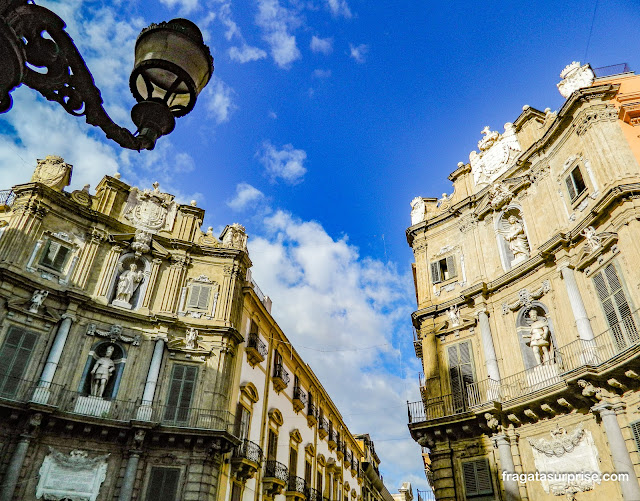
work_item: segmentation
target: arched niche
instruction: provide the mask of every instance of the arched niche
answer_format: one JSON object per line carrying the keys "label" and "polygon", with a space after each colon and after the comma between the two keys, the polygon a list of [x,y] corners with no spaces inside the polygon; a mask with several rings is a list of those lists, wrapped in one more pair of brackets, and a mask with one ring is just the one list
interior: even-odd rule
{"label": "arched niche", "polygon": [[[92,380],[92,371],[99,360],[104,357],[109,358],[114,362],[114,369],[106,384],[101,398],[105,400],[110,400],[116,398],[118,392],[127,358],[126,351],[122,345],[109,341],[101,341],[93,345],[88,355],[79,385],[78,392],[82,395],[87,396],[91,396]],[[114,350],[111,356],[107,356],[109,346]]]}
{"label": "arched niche", "polygon": [[494,225],[499,252],[504,270],[507,271],[529,258],[531,254],[529,234],[523,215],[521,207],[516,204],[510,204],[495,218]]}
{"label": "arched niche", "polygon": [[558,347],[552,320],[549,315],[549,309],[542,303],[538,301],[533,301],[530,306],[521,308],[516,319],[516,329],[524,363],[525,369],[529,369],[538,365],[532,348],[527,343],[527,337],[531,332],[531,319],[528,312],[534,310],[538,313],[538,318],[545,317],[549,328],[551,344],[552,348],[550,358],[550,363],[556,363],[558,356]]}
{"label": "arched niche", "polygon": [[147,288],[151,271],[151,264],[145,257],[137,256],[133,252],[122,255],[120,258],[110,284],[108,295],[109,304],[120,307],[133,310],[137,309],[142,302]]}

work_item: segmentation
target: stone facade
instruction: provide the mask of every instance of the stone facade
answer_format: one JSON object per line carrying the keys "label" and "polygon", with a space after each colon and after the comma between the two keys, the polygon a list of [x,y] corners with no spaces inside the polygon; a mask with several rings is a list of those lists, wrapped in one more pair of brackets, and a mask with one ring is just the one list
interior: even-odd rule
{"label": "stone facade", "polygon": [[31,182],[17,186],[0,196],[0,484],[0,499],[120,499],[216,499],[219,474],[224,457],[239,441],[232,433],[235,404],[231,399],[238,365],[238,345],[242,342],[243,288],[250,261],[246,251],[244,229],[238,225],[228,226],[226,241],[200,229],[205,212],[194,204],[182,206],[156,184],[144,190],[129,186],[117,177],[104,177],[92,196],[87,188],[67,193],[72,167],[56,156],[40,160]]}
{"label": "stone facade", "polygon": [[256,501],[260,499],[279,501],[393,501],[379,474],[379,461],[369,435],[353,435],[347,427],[334,403],[310,367],[304,361],[271,315],[271,299],[264,295],[250,276],[243,289],[244,297],[241,332],[247,341],[239,348],[240,370],[236,376],[237,398],[235,434],[241,439],[241,445],[232,452],[230,459],[221,472],[221,489],[219,501]]}
{"label": "stone facade", "polygon": [[[573,63],[563,70],[559,88],[567,100],[558,112],[540,111],[529,106],[501,133],[485,128],[477,151],[449,175],[454,187],[452,195],[413,199],[407,238],[415,256],[414,275],[418,306],[412,317],[416,332],[415,349],[424,366],[420,402],[409,404],[409,427],[413,438],[428,449],[434,490],[437,500],[550,499],[640,499],[640,382],[639,251],[640,142],[637,99],[640,95],[640,77],[630,72],[598,79],[589,66]],[[511,474],[581,472],[628,474],[628,481],[606,481],[581,478],[519,481]]]}

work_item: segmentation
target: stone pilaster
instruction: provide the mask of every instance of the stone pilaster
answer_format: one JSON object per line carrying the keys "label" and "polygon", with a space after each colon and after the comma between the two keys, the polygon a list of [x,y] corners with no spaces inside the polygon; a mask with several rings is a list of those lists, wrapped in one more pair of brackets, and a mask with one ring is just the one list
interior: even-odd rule
{"label": "stone pilaster", "polygon": [[37,433],[42,420],[42,414],[38,413],[31,416],[28,423],[28,430],[24,433],[20,435],[18,442],[14,450],[8,465],[5,471],[4,477],[0,483],[0,501],[12,501],[24,463],[28,450],[31,441]]}
{"label": "stone pilaster", "polygon": [[113,245],[109,251],[105,259],[103,267],[99,276],[96,289],[95,294],[99,300],[105,303],[107,302],[107,297],[109,286],[115,272],[118,261],[124,248],[118,245]]}
{"label": "stone pilaster", "polygon": [[41,223],[47,212],[47,209],[43,203],[36,199],[32,199],[14,208],[14,215],[5,229],[3,233],[3,237],[0,241],[0,261],[10,262],[20,266],[23,256],[32,251],[32,247],[40,233]]}
{"label": "stone pilaster", "polygon": [[148,283],[145,292],[141,307],[149,309],[151,303],[151,299],[154,291],[162,259],[154,258],[152,261],[152,265]]}
{"label": "stone pilaster", "polygon": [[101,242],[105,241],[107,237],[107,233],[97,228],[93,228],[89,236],[90,237],[85,244],[75,268],[70,278],[70,283],[81,289],[85,288],[97,254]]}
{"label": "stone pilaster", "polygon": [[174,314],[176,311],[177,299],[185,278],[186,271],[186,267],[189,261],[187,256],[179,256],[181,255],[171,257],[171,263],[167,272],[163,288],[164,294],[161,301],[160,312],[165,313]]}

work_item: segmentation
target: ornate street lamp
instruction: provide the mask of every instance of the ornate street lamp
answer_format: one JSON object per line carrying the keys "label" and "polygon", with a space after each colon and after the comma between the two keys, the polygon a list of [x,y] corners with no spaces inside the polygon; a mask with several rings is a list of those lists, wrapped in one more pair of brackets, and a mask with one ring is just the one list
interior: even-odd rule
{"label": "ornate street lamp", "polygon": [[64,30],[66,25],[63,20],[47,9],[24,0],[0,0],[0,113],[8,112],[12,105],[11,92],[22,83],[36,90],[49,100],[58,102],[69,113],[75,116],[85,116],[87,123],[101,128],[109,139],[116,141],[121,147],[137,150],[154,148],[157,138],[170,133],[175,127],[175,117],[184,116],[193,109],[198,95],[207,84],[213,71],[213,59],[198,27],[188,20],[179,19],[152,25],[142,31],[136,42],[134,67],[130,79],[131,92],[138,103],[132,108],[131,117],[138,130],[134,134],[113,122],[102,106],[103,100],[91,74],[71,38]]}

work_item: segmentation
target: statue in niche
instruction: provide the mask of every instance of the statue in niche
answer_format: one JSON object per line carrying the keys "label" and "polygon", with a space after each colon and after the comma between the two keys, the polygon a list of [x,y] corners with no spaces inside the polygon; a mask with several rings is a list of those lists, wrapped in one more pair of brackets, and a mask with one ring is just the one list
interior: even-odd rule
{"label": "statue in niche", "polygon": [[537,365],[543,364],[547,365],[552,363],[552,346],[548,321],[544,315],[540,315],[536,309],[532,308],[528,313],[529,321],[529,334],[524,336],[525,341],[532,349]]}
{"label": "statue in niche", "polygon": [[122,272],[118,278],[115,300],[111,303],[117,306],[122,306],[131,308],[130,300],[145,275],[142,271],[138,271],[136,263],[131,263],[129,266],[129,270]]}
{"label": "statue in niche", "polygon": [[528,258],[530,254],[529,244],[524,230],[524,226],[521,220],[515,214],[511,214],[507,219],[508,225],[503,225],[502,229],[498,230],[508,244],[510,250],[514,257],[513,263],[522,261]]}
{"label": "statue in niche", "polygon": [[105,355],[97,360],[96,361],[91,371],[91,387],[90,392],[92,396],[102,398],[108,382],[115,370],[115,364],[111,358],[115,348],[110,344],[106,349]]}
{"label": "statue in niche", "polygon": [[186,348],[189,349],[197,349],[197,343],[198,331],[192,327],[186,331]]}

